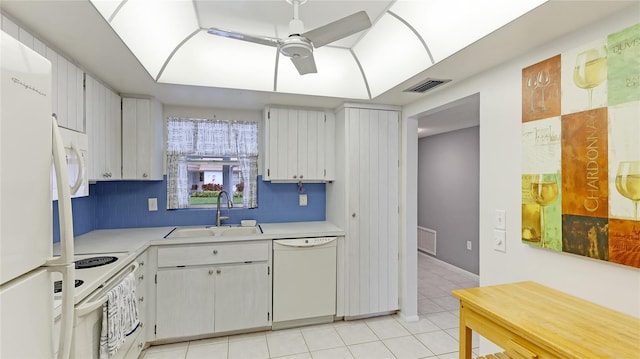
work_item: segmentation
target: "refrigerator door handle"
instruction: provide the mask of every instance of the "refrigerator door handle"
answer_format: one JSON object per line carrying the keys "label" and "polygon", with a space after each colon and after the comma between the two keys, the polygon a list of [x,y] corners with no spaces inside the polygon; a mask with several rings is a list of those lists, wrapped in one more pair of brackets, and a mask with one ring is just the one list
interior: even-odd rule
{"label": "refrigerator door handle", "polygon": [[69,264],[49,267],[48,270],[52,272],[58,272],[62,274],[62,302],[60,322],[60,333],[57,359],[68,359],[70,358],[73,335],[74,313],[74,308],[75,272],[75,263],[72,262]]}
{"label": "refrigerator door handle", "polygon": [[70,187],[70,193],[74,195],[77,193],[83,182],[85,174],[84,161],[80,153],[75,144],[71,141],[70,147],[73,152],[78,160],[79,167],[78,172],[75,183]]}
{"label": "refrigerator door handle", "polygon": [[52,115],[52,144],[53,160],[56,176],[58,195],[59,222],[60,234],[60,243],[61,253],[60,257],[50,259],[46,265],[65,265],[69,263],[73,263],[74,255],[74,241],[72,211],[70,187],[68,184],[68,168],[66,162],[66,154],[62,138],[57,123],[55,114]]}

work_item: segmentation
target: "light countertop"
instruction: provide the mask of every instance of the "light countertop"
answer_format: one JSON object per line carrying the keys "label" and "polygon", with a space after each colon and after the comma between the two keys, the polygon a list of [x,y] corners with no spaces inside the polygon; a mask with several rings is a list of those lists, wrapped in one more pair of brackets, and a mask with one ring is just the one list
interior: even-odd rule
{"label": "light countertop", "polygon": [[[345,234],[343,230],[329,222],[323,221],[315,222],[265,223],[259,223],[263,233],[259,234],[225,237],[163,238],[176,227],[172,226],[164,227],[136,228],[95,230],[76,237],[74,241],[74,249],[76,254],[98,254],[122,252],[126,252],[134,257],[145,250],[151,245],[167,245],[240,241],[265,239],[265,240],[304,237],[341,236]],[[60,253],[59,243],[54,243],[54,254]],[[194,228],[206,226],[181,226],[178,228]]]}

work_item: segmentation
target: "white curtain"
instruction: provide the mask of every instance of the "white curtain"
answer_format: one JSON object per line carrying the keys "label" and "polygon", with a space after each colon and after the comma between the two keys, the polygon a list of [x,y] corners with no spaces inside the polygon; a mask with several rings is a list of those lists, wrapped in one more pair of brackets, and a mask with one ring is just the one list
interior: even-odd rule
{"label": "white curtain", "polygon": [[167,203],[167,209],[188,208],[189,191],[187,167],[187,155],[193,155],[223,157],[238,157],[244,185],[243,198],[243,207],[248,208],[257,208],[257,172],[258,150],[258,123],[236,121],[232,122],[219,120],[180,118],[169,118],[167,124],[168,134],[167,141],[167,174],[168,178]]}

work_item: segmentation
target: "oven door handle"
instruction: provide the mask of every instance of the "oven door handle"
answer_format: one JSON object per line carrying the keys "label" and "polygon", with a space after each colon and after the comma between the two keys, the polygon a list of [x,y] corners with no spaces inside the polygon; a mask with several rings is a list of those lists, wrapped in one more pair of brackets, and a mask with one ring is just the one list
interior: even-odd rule
{"label": "oven door handle", "polygon": [[[101,307],[105,303],[107,302],[108,298],[108,294],[105,294],[98,299],[81,305],[75,308],[75,313],[76,317],[81,317],[86,315]],[[130,272],[134,272],[138,269],[139,265],[137,262],[133,262],[132,266],[130,268]]]}

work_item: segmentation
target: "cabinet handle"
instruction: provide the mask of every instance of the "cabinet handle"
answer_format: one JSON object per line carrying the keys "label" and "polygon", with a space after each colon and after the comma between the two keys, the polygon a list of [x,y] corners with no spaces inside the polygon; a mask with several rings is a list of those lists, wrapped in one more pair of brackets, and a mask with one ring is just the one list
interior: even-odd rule
{"label": "cabinet handle", "polygon": [[209,269],[208,273],[210,274],[208,275],[212,275],[214,271],[212,270],[214,269]]}
{"label": "cabinet handle", "polygon": [[147,173],[143,173],[143,178],[147,178],[148,176],[148,174]]}
{"label": "cabinet handle", "polygon": [[221,269],[217,269],[216,272],[217,274],[221,274]]}
{"label": "cabinet handle", "polygon": [[144,280],[144,275],[142,275],[137,278],[141,281]]}
{"label": "cabinet handle", "polygon": [[213,252],[214,255],[217,255],[218,254],[218,250],[216,249],[214,249]]}
{"label": "cabinet handle", "polygon": [[138,349],[142,349],[142,348],[144,344],[141,342],[138,344]]}
{"label": "cabinet handle", "polygon": [[144,266],[144,261],[140,261],[139,264],[140,267]]}
{"label": "cabinet handle", "polygon": [[138,302],[143,302],[144,301],[144,297],[140,297],[138,300],[140,301]]}

